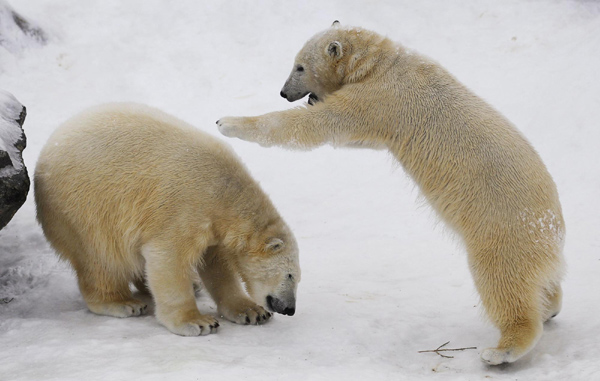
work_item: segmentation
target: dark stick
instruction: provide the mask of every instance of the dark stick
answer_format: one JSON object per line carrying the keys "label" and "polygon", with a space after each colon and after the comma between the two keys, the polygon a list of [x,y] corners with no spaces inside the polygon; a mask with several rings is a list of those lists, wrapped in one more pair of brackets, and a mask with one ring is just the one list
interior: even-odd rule
{"label": "dark stick", "polygon": [[477,349],[477,347],[473,347],[455,348],[451,348],[441,349],[444,347],[448,344],[449,344],[449,341],[439,346],[437,349],[433,350],[426,350],[418,351],[418,353],[433,352],[445,358],[455,358],[452,356],[448,356],[441,353],[439,352],[446,351],[461,351],[471,349]]}

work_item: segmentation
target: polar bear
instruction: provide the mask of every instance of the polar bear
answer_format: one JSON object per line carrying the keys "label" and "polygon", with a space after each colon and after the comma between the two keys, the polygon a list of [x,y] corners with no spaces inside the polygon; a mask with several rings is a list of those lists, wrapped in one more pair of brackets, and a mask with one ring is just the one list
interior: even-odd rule
{"label": "polar bear", "polygon": [[562,253],[565,229],[556,186],[536,151],[508,120],[459,82],[438,64],[376,33],[359,28],[341,26],[336,22],[332,27],[312,37],[297,55],[292,71],[280,94],[290,102],[309,94],[309,106],[252,117],[225,117],[216,122],[222,134],[269,146],[309,149],[328,143],[337,146],[386,149],[393,154],[418,185],[425,197],[445,222],[462,237],[468,252],[468,260],[475,284],[489,318],[501,331],[498,347],[483,350],[481,358],[490,365],[516,361],[533,348],[542,333],[543,322],[560,312],[562,295],[560,284],[564,269]]}
{"label": "polar bear", "polygon": [[[262,324],[271,317],[271,312],[294,315],[297,284],[301,280],[296,239],[270,201],[230,148],[218,140],[171,116],[147,106],[135,104],[108,104],[85,111],[66,122],[55,131],[41,151],[34,176],[34,188],[38,219],[48,240],[62,259],[69,261],[76,272],[80,290],[90,310],[97,314],[121,317],[136,316],[145,313],[146,305],[132,297],[130,281],[143,291],[147,284],[156,304],[156,318],[173,333],[186,336],[204,335],[215,332],[220,323],[212,316],[200,313],[196,304],[193,282],[198,276],[216,303],[221,316],[239,324]],[[249,296],[245,292],[240,279],[245,283]]]}

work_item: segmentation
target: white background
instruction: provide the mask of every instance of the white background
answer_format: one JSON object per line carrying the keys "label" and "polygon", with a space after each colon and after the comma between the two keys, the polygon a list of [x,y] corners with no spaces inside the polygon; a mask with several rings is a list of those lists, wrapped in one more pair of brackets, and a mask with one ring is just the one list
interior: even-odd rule
{"label": "white background", "polygon": [[[512,366],[488,367],[479,360],[478,352],[497,343],[498,331],[485,321],[459,240],[440,223],[399,165],[387,152],[322,148],[309,152],[294,152],[228,139],[294,231],[300,244],[303,278],[299,288],[297,312],[293,317],[278,315],[265,326],[237,326],[222,319],[218,334],[202,337],[179,337],[165,330],[152,315],[122,319],[94,315],[86,309],[69,266],[57,261],[35,220],[33,194],[0,235],[0,298],[13,301],[0,305],[0,380],[231,380],[237,378],[253,380],[489,380],[600,380],[600,252],[599,227],[600,156],[598,149],[600,114],[600,6],[594,1],[315,1],[141,1],[11,0],[12,7],[47,30],[51,39],[44,48],[32,44],[14,53],[0,47],[0,87],[11,92],[27,107],[25,161],[32,175],[42,145],[57,125],[83,108],[107,101],[133,101],[151,104],[217,136],[215,121],[222,116],[255,115],[294,106],[278,96],[296,54],[307,39],[339,18],[342,23],[372,29],[437,60],[465,84],[513,121],[539,152],[558,186],[567,226],[565,253],[568,265],[562,314],[546,325],[544,335],[532,353]],[[453,360],[417,351],[435,348],[447,341],[452,348],[474,346],[479,349],[453,353]],[[205,294],[197,300],[201,311],[216,315],[215,306]]]}

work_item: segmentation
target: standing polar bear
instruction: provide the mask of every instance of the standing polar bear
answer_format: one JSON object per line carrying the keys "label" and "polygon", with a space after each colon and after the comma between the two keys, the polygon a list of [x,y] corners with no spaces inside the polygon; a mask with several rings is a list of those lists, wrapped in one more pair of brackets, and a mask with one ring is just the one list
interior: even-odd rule
{"label": "standing polar bear", "polygon": [[[66,122],[52,135],[40,154],[34,179],[38,219],[47,238],[63,260],[68,260],[76,271],[80,290],[90,310],[97,314],[124,317],[145,313],[146,305],[132,297],[130,281],[143,291],[148,286],[155,301],[157,319],[173,333],[186,336],[205,335],[215,331],[219,324],[214,317],[199,313],[192,284],[197,272],[223,317],[239,324],[254,324],[266,322],[272,316],[263,306],[274,312],[293,315],[295,310],[295,295],[300,276],[297,245],[293,235],[272,204],[229,147],[214,138],[175,118],[150,107],[133,104],[111,104],[88,110]],[[239,282],[245,282],[250,299]]]}
{"label": "standing polar bear", "polygon": [[484,350],[480,355],[489,365],[516,361],[533,348],[543,332],[543,322],[559,312],[562,298],[560,283],[564,268],[562,254],[565,227],[555,184],[535,150],[508,120],[470,91],[436,63],[368,30],[341,26],[336,21],[331,28],[312,37],[297,55],[293,69],[281,92],[288,101],[295,101],[309,94],[309,106],[255,117],[224,117],[217,122],[222,134],[269,146],[309,149],[328,143],[337,146],[389,149],[417,183],[425,197],[445,222],[462,237],[466,245],[470,268],[483,304],[491,320],[502,332],[498,347]]}

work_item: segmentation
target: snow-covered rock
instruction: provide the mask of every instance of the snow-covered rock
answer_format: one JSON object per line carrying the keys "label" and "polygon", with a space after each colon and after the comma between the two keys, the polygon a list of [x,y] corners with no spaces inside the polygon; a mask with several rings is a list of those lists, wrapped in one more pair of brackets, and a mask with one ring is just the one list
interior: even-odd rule
{"label": "snow-covered rock", "polygon": [[4,48],[9,52],[14,54],[30,46],[44,44],[47,40],[47,35],[42,29],[16,12],[5,0],[0,0],[0,48]]}
{"label": "snow-covered rock", "polygon": [[28,176],[27,169],[23,162],[22,152],[26,145],[26,138],[22,126],[24,122],[26,114],[26,109],[13,95],[7,92],[0,90],[0,229],[6,225],[25,201],[30,187],[30,181]]}

